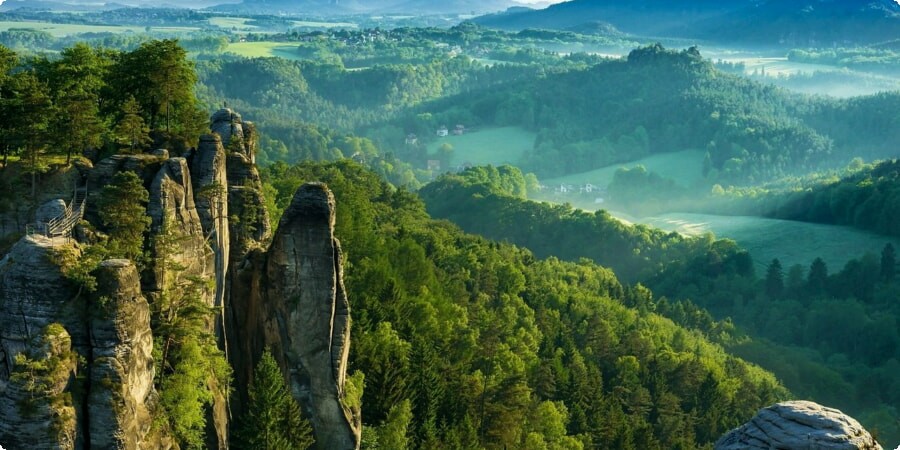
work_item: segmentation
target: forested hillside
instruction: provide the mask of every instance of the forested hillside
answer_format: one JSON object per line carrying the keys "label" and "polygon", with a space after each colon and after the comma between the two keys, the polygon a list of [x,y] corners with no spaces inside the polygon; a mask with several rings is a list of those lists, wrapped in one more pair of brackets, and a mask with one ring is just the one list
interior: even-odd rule
{"label": "forested hillside", "polygon": [[354,315],[352,367],[365,373],[364,422],[371,427],[363,436],[367,446],[378,440],[390,449],[407,431],[410,445],[422,448],[543,448],[692,448],[709,445],[723,432],[746,420],[760,407],[787,394],[768,374],[731,357],[697,331],[682,328],[648,309],[653,296],[646,288],[622,286],[611,271],[588,261],[564,262],[555,258],[539,259],[525,249],[462,233],[454,225],[429,219],[421,202],[410,193],[390,187],[362,167],[347,161],[329,165],[273,165],[262,173],[277,193],[274,204],[284,206],[294,188],[306,180],[324,180],[335,193],[338,207],[336,232],[348,254],[347,284]]}
{"label": "forested hillside", "polygon": [[[515,124],[539,132],[534,149],[522,162],[523,169],[547,177],[586,171],[619,162],[632,161],[651,154],[689,149],[707,150],[709,158],[702,170],[710,183],[747,184],[847,163],[851,156],[879,157],[890,153],[896,127],[886,126],[896,116],[882,113],[888,106],[900,103],[900,96],[890,94],[847,100],[836,100],[802,96],[720,72],[695,49],[672,51],[654,45],[632,51],[626,60],[604,62],[583,70],[573,70],[552,77],[512,84],[479,99],[461,99],[455,108],[466,107],[484,123],[499,125]],[[860,135],[858,124],[867,132]]]}
{"label": "forested hillside", "polygon": [[625,2],[602,0],[574,0],[535,11],[520,11],[485,16],[475,19],[482,25],[506,29],[543,28],[566,29],[597,21],[604,21],[630,33],[647,36],[660,36],[701,39],[736,45],[778,47],[788,45],[821,45],[828,46],[850,42],[866,44],[878,43],[896,37],[900,24],[900,6],[891,0],[793,1],[764,0],[718,1],[678,1],[644,0]]}
{"label": "forested hillside", "polygon": [[[893,375],[900,360],[900,335],[897,327],[898,305],[893,300],[899,292],[895,249],[888,244],[880,255],[860,255],[840,270],[830,269],[818,258],[807,266],[782,267],[779,261],[766,261],[766,273],[756,274],[751,256],[729,241],[715,241],[711,236],[688,238],[643,227],[625,225],[601,210],[592,214],[566,207],[528,201],[515,195],[524,182],[521,173],[512,168],[473,168],[457,175],[446,175],[420,190],[431,214],[454,221],[466,230],[534,249],[539,256],[555,256],[572,262],[585,257],[611,268],[622,278],[639,281],[668,300],[651,303],[652,309],[687,326],[706,332],[713,338],[727,330],[717,322],[684,320],[683,310],[696,310],[695,304],[712,312],[717,320],[731,319],[738,328],[736,335],[749,334],[755,341],[729,341],[730,348],[773,371],[796,393],[850,411],[889,442],[900,437],[895,409],[900,386]],[[850,183],[841,185],[852,191],[839,202],[848,209],[868,202],[853,193],[869,192],[873,203],[884,197],[876,191],[887,188],[894,165],[884,165],[876,172],[886,177],[869,190]],[[801,204],[824,205],[828,202],[799,198]]]}

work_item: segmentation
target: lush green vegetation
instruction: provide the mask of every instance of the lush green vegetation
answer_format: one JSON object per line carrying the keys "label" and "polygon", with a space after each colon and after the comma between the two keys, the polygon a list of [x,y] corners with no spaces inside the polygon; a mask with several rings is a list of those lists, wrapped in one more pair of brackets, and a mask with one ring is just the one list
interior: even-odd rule
{"label": "lush green vegetation", "polygon": [[242,448],[253,448],[287,450],[304,450],[310,447],[314,442],[311,425],[302,415],[300,407],[285,384],[285,379],[275,359],[267,350],[262,356],[255,369],[253,378],[248,389],[249,403],[245,415],[241,420],[237,428],[235,442],[240,444]]}
{"label": "lush green vegetation", "polygon": [[[397,442],[395,430],[407,428],[408,445],[418,448],[682,448],[708,447],[722,432],[752,416],[757,408],[787,395],[769,375],[732,357],[696,331],[687,330],[651,311],[656,303],[646,288],[621,286],[612,272],[588,261],[564,262],[554,258],[539,260],[528,250],[462,233],[454,225],[429,219],[420,200],[408,192],[394,189],[349,160],[330,165],[271,166],[263,174],[277,193],[275,204],[284,205],[302,181],[324,180],[335,193],[338,208],[336,230],[348,257],[347,285],[354,316],[351,368],[365,373],[364,410],[365,434],[375,432],[380,443]],[[521,194],[525,183],[515,181],[506,187]]]}
{"label": "lush green vegetation", "polygon": [[887,242],[900,247],[900,240],[866,231],[843,226],[838,226],[752,216],[734,216],[676,212],[630,220],[667,231],[674,231],[691,237],[710,233],[733,240],[753,255],[757,272],[761,273],[767,262],[777,258],[787,267],[797,264],[806,264],[820,256],[830,267],[841,267],[850,259],[864,253],[878,253]]}
{"label": "lush green vegetation", "polygon": [[[432,159],[440,159],[445,158],[449,164],[443,164],[445,170],[451,170],[458,166],[468,163],[468,165],[488,165],[515,164],[519,162],[523,154],[532,149],[535,138],[535,134],[516,127],[503,127],[487,129],[468,130],[463,134],[458,136],[452,135],[434,140],[428,146],[428,153]],[[449,156],[441,153],[445,144],[450,146]],[[447,124],[452,131],[455,124]]]}
{"label": "lush green vegetation", "polygon": [[824,64],[867,71],[882,72],[896,72],[900,65],[900,56],[896,48],[871,46],[873,47],[819,49],[793,49],[788,54],[788,60],[805,63]]}
{"label": "lush green vegetation", "polygon": [[[434,216],[449,218],[467,230],[535,249],[536,254],[572,260],[586,257],[610,267],[626,279],[639,280],[666,298],[708,309],[719,320],[730,318],[749,335],[766,340],[754,344],[740,343],[736,346],[743,354],[789,380],[788,387],[812,399],[840,407],[860,418],[890,442],[900,437],[897,421],[898,384],[893,375],[900,360],[900,334],[897,327],[898,307],[897,301],[896,262],[892,246],[886,246],[880,259],[870,254],[848,262],[841,271],[830,274],[824,261],[817,257],[807,269],[799,264],[786,268],[768,261],[765,280],[759,279],[750,255],[729,241],[714,241],[708,233],[692,239],[644,227],[623,225],[602,211],[592,214],[560,206],[530,202],[514,195],[523,177],[514,169],[475,168],[458,175],[445,176],[420,191]],[[669,303],[661,300],[653,306],[660,314],[674,314]],[[793,360],[783,359],[783,347],[788,347]],[[704,331],[721,329],[707,325]]]}

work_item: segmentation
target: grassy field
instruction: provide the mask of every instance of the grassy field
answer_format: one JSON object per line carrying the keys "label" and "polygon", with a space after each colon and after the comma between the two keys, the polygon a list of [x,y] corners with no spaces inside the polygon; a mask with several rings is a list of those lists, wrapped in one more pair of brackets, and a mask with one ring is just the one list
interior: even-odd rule
{"label": "grassy field", "polygon": [[285,59],[298,61],[303,59],[297,51],[297,44],[280,42],[261,41],[259,42],[245,42],[229,44],[226,52],[237,54],[237,55],[250,58],[259,57],[280,57]]}
{"label": "grassy field", "polygon": [[509,164],[516,165],[520,160],[524,152],[533,149],[536,134],[517,127],[503,127],[497,128],[485,129],[457,136],[452,135],[440,138],[429,144],[428,149],[429,154],[434,155],[444,143],[450,144],[454,150],[451,165],[455,166],[465,163],[470,163],[474,165],[496,165]]}
{"label": "grassy field", "polygon": [[647,224],[669,231],[676,231],[688,235],[695,235],[709,231],[714,233],[717,237],[733,239],[750,252],[757,265],[758,275],[765,274],[759,271],[774,258],[778,258],[786,269],[796,263],[807,267],[818,256],[826,262],[830,273],[839,271],[849,259],[861,257],[867,251],[879,256],[884,244],[891,242],[896,248],[900,248],[900,240],[847,227],[816,224],[754,217],[709,215],[684,213],[672,213],[640,219],[614,213],[617,217],[621,216],[628,221]]}
{"label": "grassy field", "polygon": [[[241,17],[213,17],[207,20],[211,25],[226,29],[234,29],[241,31],[266,32],[255,25],[251,25],[247,24],[254,19]],[[294,27],[299,27],[324,29],[335,28],[358,28],[356,24],[348,22],[327,22],[305,21],[292,21]]]}
{"label": "grassy field", "polygon": [[766,75],[775,77],[783,75],[791,75],[799,73],[812,73],[818,71],[833,71],[839,69],[834,66],[792,62],[783,57],[749,57],[747,58],[724,58],[725,61],[735,63],[742,62],[745,66],[745,73],[751,74],[755,71],[760,72],[764,70]]}
{"label": "grassy field", "polygon": [[681,185],[688,187],[702,179],[702,163],[705,153],[698,150],[687,150],[676,152],[659,154],[628,163],[614,165],[591,171],[549,179],[541,180],[544,185],[555,186],[562,184],[580,184],[589,183],[600,186],[608,186],[616,171],[621,168],[632,168],[638,165],[643,165],[649,171],[654,172],[664,177],[672,179]]}
{"label": "grassy field", "polygon": [[258,27],[254,25],[246,25],[252,19],[240,17],[213,17],[208,19],[208,23],[211,25],[227,29],[236,29],[240,31],[254,31],[258,30]]}
{"label": "grassy field", "polygon": [[326,22],[304,21],[293,21],[294,26],[298,27],[317,28],[358,28],[358,25],[353,23],[347,22]]}
{"label": "grassy field", "polygon": [[[24,28],[38,30],[47,32],[56,37],[62,37],[91,32],[96,33],[104,32],[119,33],[134,32],[132,33],[145,32],[145,27],[139,26],[112,26],[69,24],[60,24],[45,22],[17,21],[0,21],[0,31],[5,31],[16,28]],[[170,31],[174,32],[191,31],[197,30],[197,28],[185,27],[153,27],[152,31]]]}

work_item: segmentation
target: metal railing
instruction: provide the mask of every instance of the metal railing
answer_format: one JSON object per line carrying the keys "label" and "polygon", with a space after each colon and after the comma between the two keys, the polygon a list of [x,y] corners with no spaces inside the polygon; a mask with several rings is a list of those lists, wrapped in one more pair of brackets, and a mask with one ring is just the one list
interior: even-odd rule
{"label": "metal railing", "polygon": [[26,233],[30,235],[39,234],[49,238],[60,237],[70,238],[73,229],[84,216],[87,194],[87,188],[78,189],[77,186],[74,191],[72,201],[67,204],[65,210],[59,215],[46,222],[39,222],[32,225],[26,226]]}

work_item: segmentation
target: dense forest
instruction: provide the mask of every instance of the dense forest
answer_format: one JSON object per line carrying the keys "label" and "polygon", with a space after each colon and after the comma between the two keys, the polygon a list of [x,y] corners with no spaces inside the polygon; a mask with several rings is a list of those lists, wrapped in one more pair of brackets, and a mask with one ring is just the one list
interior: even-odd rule
{"label": "dense forest", "polygon": [[[433,216],[452,220],[466,230],[533,249],[541,257],[555,256],[573,262],[585,257],[613,269],[621,278],[639,281],[668,300],[655,303],[652,310],[707,333],[713,339],[728,328],[714,321],[684,322],[683,312],[671,308],[670,302],[692,311],[698,306],[711,312],[716,320],[732,320],[739,327],[736,336],[747,334],[761,341],[747,342],[730,341],[737,352],[782,376],[788,388],[841,407],[873,422],[883,437],[894,440],[898,435],[897,416],[891,405],[897,404],[900,385],[892,375],[900,358],[896,295],[898,295],[896,251],[889,243],[880,256],[866,255],[850,260],[841,270],[830,273],[821,258],[810,262],[809,266],[782,267],[778,261],[767,262],[766,274],[756,274],[751,256],[731,241],[715,241],[711,235],[691,239],[641,226],[627,226],[602,211],[589,213],[562,206],[533,202],[516,195],[525,183],[517,168],[473,168],[457,175],[446,175],[422,189],[421,194]],[[866,205],[864,198],[847,196],[843,205]],[[894,166],[885,164],[879,173],[889,178]],[[819,204],[804,198],[798,204]]]}
{"label": "dense forest", "polygon": [[306,180],[324,180],[335,193],[338,207],[336,231],[349,255],[348,284],[354,315],[352,366],[365,374],[364,419],[370,431],[363,434],[366,448],[396,448],[398,429],[414,448],[666,448],[708,447],[723,432],[748,418],[758,408],[787,394],[767,373],[731,357],[697,331],[684,328],[647,308],[654,296],[644,287],[622,285],[611,271],[586,260],[567,262],[554,258],[538,259],[529,250],[468,235],[449,223],[430,220],[421,201],[413,194],[393,188],[353,162],[330,164],[273,165],[264,171],[265,181],[275,189],[274,209],[285,206],[296,187]]}
{"label": "dense forest", "polygon": [[[363,449],[445,448],[452,449],[710,448],[721,434],[748,420],[759,408],[790,397],[808,398],[851,413],[884,442],[900,441],[900,305],[896,249],[888,243],[879,254],[850,254],[844,267],[827,267],[822,258],[784,268],[779,260],[757,261],[735,242],[708,234],[692,237],[619,221],[610,213],[526,200],[547,187],[538,182],[684,150],[697,156],[695,181],[662,176],[640,165],[611,171],[610,182],[580,199],[641,217],[671,211],[758,216],[847,226],[900,237],[900,163],[897,158],[899,92],[845,98],[804,95],[778,87],[865,80],[881,86],[896,86],[897,42],[841,48],[792,37],[783,39],[789,62],[833,65],[857,70],[774,77],[744,75],[744,63],[710,62],[696,46],[674,51],[599,21],[564,30],[498,31],[467,21],[451,26],[382,28],[373,26],[313,29],[290,17],[256,15],[240,20],[241,30],[211,25],[212,12],[126,9],[81,14],[21,10],[4,18],[74,24],[130,24],[146,31],[61,36],[25,27],[0,31],[0,214],[20,214],[82,164],[116,154],[140,154],[164,147],[173,155],[188,154],[208,128],[207,114],[224,106],[240,111],[254,135],[252,158],[259,164],[266,211],[276,224],[302,182],[325,181],[338,201],[336,234],[345,253],[346,284],[353,318],[348,399],[363,407]],[[153,386],[161,392],[155,426],[170,429],[184,448],[201,448],[214,393],[203,378],[228,386],[231,374],[213,336],[201,326],[216,312],[196,305],[197,283],[174,288],[153,310],[160,370]],[[151,261],[140,245],[148,239],[142,211],[147,191],[123,174],[101,189],[101,238],[80,257],[61,255],[71,280],[91,288],[91,271],[104,257],[130,258],[141,268],[170,261]],[[309,424],[287,391],[275,360],[266,352],[248,385],[230,387],[253,402],[231,438],[237,447],[267,446],[273,428],[280,443],[302,449],[312,444]],[[452,166],[453,145],[441,145],[434,131],[464,123],[465,133],[507,128],[526,134],[529,145],[509,166],[468,167],[441,174]],[[278,44],[282,57],[243,57],[231,52],[235,44]],[[705,1],[687,8],[726,12],[736,6]],[[518,20],[515,11],[488,20]],[[159,248],[179,245],[162,235]],[[274,408],[284,420],[263,419]],[[767,26],[745,36],[759,40]],[[678,14],[684,13],[682,4],[665,4]],[[161,340],[184,343],[169,350]],[[581,0],[556,9],[583,7]],[[778,10],[793,15],[795,4]]]}

